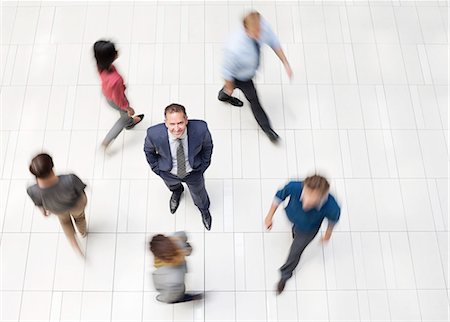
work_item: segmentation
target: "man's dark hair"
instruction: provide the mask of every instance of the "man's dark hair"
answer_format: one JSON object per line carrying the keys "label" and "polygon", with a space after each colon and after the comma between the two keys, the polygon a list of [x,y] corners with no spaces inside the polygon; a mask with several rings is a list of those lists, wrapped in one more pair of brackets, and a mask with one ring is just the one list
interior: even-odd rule
{"label": "man's dark hair", "polygon": [[165,108],[164,112],[164,116],[166,117],[168,113],[172,113],[177,112],[183,113],[186,118],[187,116],[186,111],[184,106],[180,105],[181,104],[172,103]]}
{"label": "man's dark hair", "polygon": [[29,171],[38,178],[47,178],[52,172],[52,170],[54,166],[52,158],[47,154],[45,153],[41,153],[34,157],[31,162],[29,167]]}

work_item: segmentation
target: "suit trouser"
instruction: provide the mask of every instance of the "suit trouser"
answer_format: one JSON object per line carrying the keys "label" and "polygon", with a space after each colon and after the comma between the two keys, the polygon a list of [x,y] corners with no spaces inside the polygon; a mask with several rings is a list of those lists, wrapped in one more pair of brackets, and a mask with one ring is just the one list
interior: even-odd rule
{"label": "suit trouser", "polygon": [[86,235],[86,230],[85,209],[87,202],[87,198],[84,192],[83,192],[78,201],[76,205],[72,208],[63,213],[58,213],[57,216],[60,222],[64,232],[67,238],[72,237],[75,233],[75,229],[72,222],[71,217],[73,217],[76,226],[81,235]]}
{"label": "suit trouser", "polygon": [[103,145],[107,145],[119,135],[123,129],[134,124],[134,122],[133,118],[129,116],[127,112],[123,110],[114,103],[114,102],[107,100],[108,104],[114,109],[119,111],[120,115],[120,117],[109,131],[103,141]]}
{"label": "suit trouser", "polygon": [[244,94],[246,98],[249,102],[254,116],[257,122],[264,132],[271,130],[271,125],[269,120],[259,101],[259,99],[253,82],[251,79],[247,81],[243,81],[235,79],[234,82],[235,87],[240,89]]}
{"label": "suit trouser", "polygon": [[302,254],[304,250],[317,234],[319,229],[309,232],[300,232],[294,229],[293,228],[293,233],[294,237],[293,241],[291,245],[288,257],[284,265],[280,268],[281,274],[281,279],[287,280],[291,277],[300,260]]}
{"label": "suit trouser", "polygon": [[205,183],[203,173],[197,171],[193,171],[189,173],[186,177],[180,178],[170,173],[171,172],[161,171],[159,175],[164,181],[169,190],[173,192],[181,192],[182,186],[181,182],[185,182],[187,185],[191,194],[194,204],[201,210],[208,210],[210,206],[210,202],[209,197],[205,188]]}

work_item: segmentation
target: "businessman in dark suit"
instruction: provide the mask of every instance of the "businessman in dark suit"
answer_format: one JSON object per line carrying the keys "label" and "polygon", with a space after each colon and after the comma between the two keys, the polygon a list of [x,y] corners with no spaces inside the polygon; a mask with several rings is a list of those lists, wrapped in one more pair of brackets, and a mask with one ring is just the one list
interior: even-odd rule
{"label": "businessman in dark suit", "polygon": [[167,186],[172,192],[169,205],[171,213],[175,213],[179,205],[180,199],[184,190],[182,182],[185,182],[188,186],[194,202],[201,212],[203,224],[207,230],[211,230],[211,216],[209,210],[210,203],[208,195],[206,191],[203,173],[210,166],[213,147],[211,135],[207,127],[207,123],[201,120],[188,120],[184,106],[177,104],[171,104],[165,108],[165,123],[161,123],[148,128],[144,146],[144,150],[148,162],[153,172],[162,178]]}

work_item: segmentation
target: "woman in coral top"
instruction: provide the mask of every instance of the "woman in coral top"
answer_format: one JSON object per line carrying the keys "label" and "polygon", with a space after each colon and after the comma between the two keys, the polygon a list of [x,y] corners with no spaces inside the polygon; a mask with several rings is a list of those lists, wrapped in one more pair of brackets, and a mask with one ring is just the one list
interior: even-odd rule
{"label": "woman in coral top", "polygon": [[119,111],[120,117],[108,133],[102,143],[102,147],[106,149],[111,142],[119,135],[124,128],[128,130],[133,128],[137,124],[144,118],[144,114],[133,116],[135,112],[133,108],[129,106],[129,103],[125,94],[125,87],[123,79],[116,69],[112,64],[118,58],[118,53],[113,42],[100,40],[94,44],[94,55],[97,62],[98,71],[101,79],[103,93],[107,101],[111,107]]}

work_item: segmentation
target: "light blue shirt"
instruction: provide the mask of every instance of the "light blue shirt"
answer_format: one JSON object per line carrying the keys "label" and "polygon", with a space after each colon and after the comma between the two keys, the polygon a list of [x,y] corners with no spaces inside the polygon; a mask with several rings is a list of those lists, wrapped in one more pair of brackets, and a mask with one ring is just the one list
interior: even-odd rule
{"label": "light blue shirt", "polygon": [[[172,174],[176,176],[177,176],[177,171],[178,167],[177,162],[177,149],[179,144],[178,139],[173,136],[168,129],[168,135],[171,154],[172,160],[172,168],[170,172]],[[187,129],[180,138],[182,141],[183,147],[186,163],[186,173],[192,172],[192,168],[189,162],[188,149]]]}
{"label": "light blue shirt", "polygon": [[[224,52],[222,70],[221,69],[222,75],[225,80],[233,81],[234,78],[242,81],[246,81],[252,79],[256,73],[259,63],[258,52],[253,39],[249,37],[246,33],[244,26],[241,25],[230,37],[225,45]],[[278,39],[265,19],[261,17],[261,28],[260,37],[257,41],[260,46],[266,44],[275,50],[281,48],[280,43]]]}

